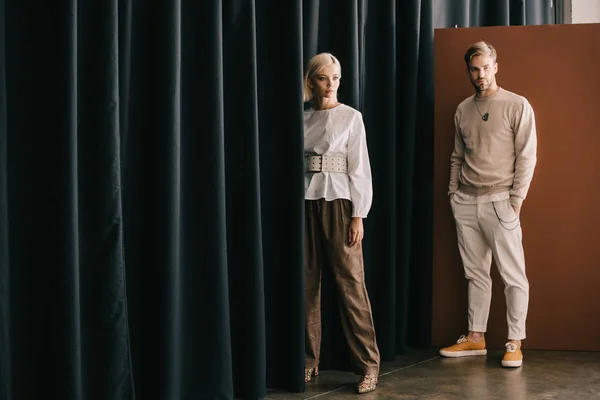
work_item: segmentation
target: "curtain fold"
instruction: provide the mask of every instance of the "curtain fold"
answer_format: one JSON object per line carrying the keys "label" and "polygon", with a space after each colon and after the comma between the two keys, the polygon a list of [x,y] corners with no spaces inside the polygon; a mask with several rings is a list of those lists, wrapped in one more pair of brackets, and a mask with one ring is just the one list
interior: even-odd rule
{"label": "curtain fold", "polygon": [[[407,344],[408,332],[409,289],[411,249],[417,241],[411,236],[411,228],[413,221],[415,153],[415,134],[417,106],[415,100],[419,92],[417,82],[419,74],[419,54],[421,35],[421,8],[420,1],[412,1],[402,7],[396,7],[395,15],[396,21],[396,83],[395,88],[397,95],[396,121],[398,132],[395,149],[397,166],[396,170],[398,186],[396,206],[397,218],[394,222],[397,231],[396,262],[396,298],[395,345],[398,353],[402,354],[405,350]],[[411,325],[411,330],[416,333],[421,330]],[[422,309],[427,310],[426,304]]]}
{"label": "curtain fold", "polygon": [[418,70],[417,81],[417,93],[413,100],[416,104],[414,141],[413,202],[414,206],[412,212],[411,237],[408,304],[422,305],[427,303],[427,307],[409,307],[408,314],[408,342],[418,347],[424,347],[429,345],[431,338],[431,316],[432,238],[433,222],[432,218],[433,138],[433,95],[434,91],[433,72],[433,44],[435,24],[433,0],[422,0],[420,4],[419,49],[417,65]]}
{"label": "curtain fold", "polygon": [[304,206],[302,87],[303,63],[302,55],[303,37],[302,0],[290,0],[286,2],[261,1],[256,1],[257,85],[259,143],[260,195],[264,273],[266,340],[266,388],[285,388],[290,391],[299,392],[304,390],[304,282],[303,243]]}
{"label": "curtain fold", "polygon": [[[377,321],[377,339],[383,361],[390,361],[396,358],[396,338],[398,334],[396,320],[398,314],[397,303],[397,248],[397,212],[396,205],[398,196],[397,175],[399,160],[396,155],[398,139],[396,135],[388,135],[383,132],[397,132],[397,119],[395,114],[397,109],[396,40],[396,2],[392,0],[369,2],[365,15],[366,37],[363,72],[363,100],[362,107],[365,124],[369,137],[369,148],[373,180],[374,201],[369,215],[365,222],[365,234],[369,239],[365,240],[364,252],[365,262],[368,266],[366,276],[367,287],[369,291],[375,320]],[[367,20],[378,22],[366,24]]]}
{"label": "curtain fold", "polygon": [[[264,270],[261,195],[260,164],[257,83],[256,11],[254,1],[231,1],[223,3],[224,75],[225,143],[227,214],[227,234],[233,365],[233,377],[241,393],[245,393],[249,398],[264,398],[266,394],[266,359]],[[279,80],[273,76],[273,84]]]}
{"label": "curtain fold", "polygon": [[149,152],[152,158],[149,168],[153,181],[148,194],[153,199],[151,211],[152,218],[150,227],[152,248],[149,252],[155,264],[161,268],[157,272],[159,283],[155,296],[159,306],[154,311],[158,318],[161,346],[158,353],[161,384],[158,393],[162,398],[181,398],[184,392],[182,385],[182,320],[185,310],[182,302],[184,271],[182,242],[185,235],[183,228],[182,190],[181,147],[182,138],[181,121],[181,1],[164,0],[148,11],[152,19],[149,29],[149,38],[153,45],[152,54],[147,61],[154,65],[146,67],[153,73],[152,82],[145,82],[152,85],[152,102],[145,118],[150,120],[152,128],[144,133],[149,136],[151,147]]}
{"label": "curtain fold", "polygon": [[[363,112],[373,173],[374,203],[365,225],[365,269],[382,359],[390,362],[411,346],[429,347],[431,334],[433,111],[433,48],[434,28],[552,23],[552,0],[370,0],[227,0],[142,2],[138,0],[82,1],[0,0],[0,399],[58,398],[63,399],[264,399],[272,388],[304,392],[304,209],[302,83],[304,65],[316,52],[331,51],[342,61],[341,101]],[[322,368],[345,368],[350,364],[339,323],[334,287],[324,271]]]}
{"label": "curtain fold", "polygon": [[5,399],[9,398],[12,386],[11,377],[11,364],[10,343],[10,300],[10,271],[8,211],[8,183],[7,158],[8,154],[7,131],[7,108],[6,55],[6,27],[5,0],[0,0],[0,129],[0,398]]}
{"label": "curtain fold", "polygon": [[[80,318],[82,393],[73,398],[128,398],[133,392],[129,370],[131,364],[129,344],[127,339],[128,329],[123,242],[120,143],[121,131],[121,84],[118,54],[119,35],[118,4],[116,0],[109,2],[98,2],[88,7],[78,9],[70,26],[77,27],[77,34],[70,34],[76,41],[77,52],[71,56],[74,61],[74,70],[69,72],[77,89],[77,98],[72,107],[77,110],[77,121],[72,127],[72,135],[78,147],[69,149],[72,160],[69,169],[76,172],[73,181],[77,186],[78,204],[70,208],[78,212],[78,246],[68,249],[78,256],[79,264],[75,270],[79,276]],[[65,175],[56,174],[63,180]]]}
{"label": "curtain fold", "polygon": [[183,137],[182,142],[183,162],[183,198],[184,248],[183,265],[186,271],[184,281],[184,298],[185,322],[182,334],[185,339],[183,348],[184,366],[184,398],[196,398],[201,395],[211,398],[232,398],[234,384],[232,339],[235,334],[231,320],[232,307],[230,297],[233,290],[228,275],[231,254],[229,250],[227,221],[226,190],[227,173],[225,106],[227,101],[225,97],[226,71],[224,67],[225,45],[223,32],[225,24],[226,6],[219,1],[199,2],[184,1],[182,5],[182,77]]}

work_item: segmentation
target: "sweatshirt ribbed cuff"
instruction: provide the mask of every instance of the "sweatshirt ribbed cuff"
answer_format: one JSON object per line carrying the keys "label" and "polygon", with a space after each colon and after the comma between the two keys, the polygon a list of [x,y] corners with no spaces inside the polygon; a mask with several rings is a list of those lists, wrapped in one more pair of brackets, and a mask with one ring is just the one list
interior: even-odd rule
{"label": "sweatshirt ribbed cuff", "polygon": [[523,199],[517,196],[510,196],[510,201],[511,205],[515,206],[519,208],[521,207],[523,200]]}

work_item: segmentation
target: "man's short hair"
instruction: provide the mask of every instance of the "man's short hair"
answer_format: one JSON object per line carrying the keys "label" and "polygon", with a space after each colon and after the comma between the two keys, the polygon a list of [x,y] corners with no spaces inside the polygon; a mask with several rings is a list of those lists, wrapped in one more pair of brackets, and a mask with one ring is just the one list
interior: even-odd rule
{"label": "man's short hair", "polygon": [[496,49],[490,44],[484,41],[479,41],[470,46],[466,52],[464,58],[468,67],[470,61],[473,57],[480,56],[490,56],[496,63],[497,56]]}

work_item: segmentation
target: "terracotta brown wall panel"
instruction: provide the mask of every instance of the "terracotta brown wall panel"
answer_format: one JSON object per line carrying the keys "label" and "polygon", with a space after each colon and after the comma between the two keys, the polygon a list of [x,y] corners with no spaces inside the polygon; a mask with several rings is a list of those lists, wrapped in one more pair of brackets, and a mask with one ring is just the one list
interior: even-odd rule
{"label": "terracotta brown wall panel", "polygon": [[[434,259],[433,304],[433,346],[444,346],[452,343],[467,329],[466,318],[467,287],[457,246],[455,228],[447,195],[450,161],[454,135],[453,116],[458,103],[473,93],[462,56],[470,44],[483,38],[497,47],[499,70],[496,77],[500,86],[524,96],[530,101],[536,114],[538,141],[538,162],[528,196],[523,205],[521,216],[527,271],[530,284],[530,301],[525,348],[538,349],[600,351],[600,46],[600,24],[587,24],[455,29],[439,29],[435,31]],[[507,333],[503,284],[493,264],[493,295],[488,331],[488,348],[503,347]]]}

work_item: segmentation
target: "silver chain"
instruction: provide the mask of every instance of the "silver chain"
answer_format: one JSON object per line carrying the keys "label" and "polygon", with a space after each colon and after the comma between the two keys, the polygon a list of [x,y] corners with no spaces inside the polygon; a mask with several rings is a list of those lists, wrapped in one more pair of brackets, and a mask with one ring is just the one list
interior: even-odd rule
{"label": "silver chain", "polygon": [[478,106],[477,97],[475,94],[474,99],[475,104],[478,112],[483,121],[487,121],[489,117],[489,113],[492,103],[493,99],[491,100],[490,101],[487,112],[485,114],[481,114],[481,112]]}

